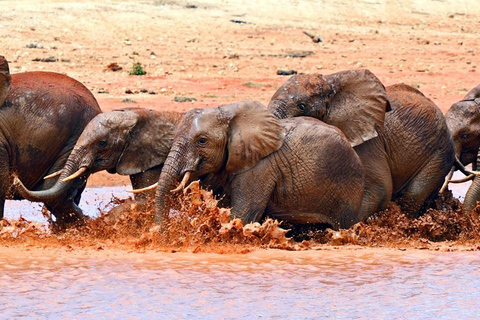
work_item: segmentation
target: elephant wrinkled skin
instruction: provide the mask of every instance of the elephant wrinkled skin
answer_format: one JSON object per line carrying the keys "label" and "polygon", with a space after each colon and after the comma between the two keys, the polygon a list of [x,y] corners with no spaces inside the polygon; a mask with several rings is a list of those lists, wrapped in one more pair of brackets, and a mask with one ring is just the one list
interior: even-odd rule
{"label": "elephant wrinkled skin", "polygon": [[[136,108],[129,108],[122,110],[116,110],[99,114],[88,124],[79,138],[63,169],[60,179],[51,189],[40,191],[30,191],[18,185],[19,192],[27,199],[34,201],[45,201],[56,198],[67,189],[86,180],[90,174],[103,170],[113,173],[118,173],[122,175],[130,175],[131,182],[134,189],[142,188],[158,181],[161,170],[172,144],[176,127],[181,117],[179,113],[166,111],[160,112],[148,109]],[[155,190],[136,195],[136,199],[139,204],[145,204],[154,197]]]}
{"label": "elephant wrinkled skin", "polygon": [[185,185],[189,180],[201,178],[208,174],[214,174],[221,183],[226,194],[231,199],[232,213],[245,223],[259,220],[265,215],[298,224],[317,223],[327,223],[336,228],[346,228],[359,221],[359,210],[363,196],[364,178],[363,169],[360,160],[343,135],[339,130],[318,120],[305,117],[293,119],[278,120],[260,103],[253,101],[246,101],[211,109],[194,109],[185,114],[178,127],[174,142],[161,174],[157,190],[156,223],[163,223],[168,217],[170,205],[169,196],[179,180]]}
{"label": "elephant wrinkled skin", "polygon": [[[3,217],[5,198],[21,199],[18,193],[9,191],[12,184],[12,174],[16,174],[24,182],[26,187],[33,190],[42,190],[51,186],[56,180],[43,180],[43,177],[56,171],[63,167],[78,138],[89,121],[101,112],[95,98],[85,86],[73,79],[61,74],[46,72],[29,72],[10,75],[8,64],[4,57],[0,56],[0,190],[0,218]],[[58,221],[69,221],[77,219],[82,214],[77,205],[86,183],[83,183],[67,189],[55,199],[45,202],[48,209],[54,214]]]}
{"label": "elephant wrinkled skin", "polygon": [[324,76],[318,74],[293,76],[275,93],[269,104],[269,109],[279,118],[302,116],[311,116],[337,127],[343,131],[365,166],[365,196],[362,206],[362,216],[366,217],[376,211],[384,209],[391,199],[395,197],[407,212],[418,213],[427,198],[436,194],[454,161],[454,146],[443,115],[437,106],[416,89],[404,84],[398,84],[386,88],[369,70],[350,70]]}

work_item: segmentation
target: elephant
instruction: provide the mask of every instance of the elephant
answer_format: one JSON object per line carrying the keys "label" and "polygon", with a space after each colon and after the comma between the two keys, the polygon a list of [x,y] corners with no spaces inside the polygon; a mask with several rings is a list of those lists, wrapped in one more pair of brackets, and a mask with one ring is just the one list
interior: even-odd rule
{"label": "elephant", "polygon": [[420,213],[427,199],[436,195],[454,161],[454,146],[446,124],[445,117],[437,106],[419,91],[405,84],[396,84],[385,88],[378,78],[367,69],[343,71],[328,75],[313,74],[309,75],[301,74],[292,77],[278,89],[271,99],[268,108],[279,119],[301,116],[310,116],[337,127],[343,132],[361,159],[365,169],[365,195],[362,205],[362,218],[367,217],[377,211],[385,209],[390,200],[396,200],[404,211],[412,215]]}
{"label": "elephant", "polygon": [[[90,121],[81,134],[62,170],[57,173],[60,177],[54,186],[47,190],[37,191],[28,191],[20,181],[16,181],[18,191],[28,200],[42,202],[55,199],[65,191],[75,185],[83,184],[90,174],[103,170],[122,175],[129,175],[134,189],[146,187],[158,181],[161,170],[173,142],[175,129],[181,117],[181,113],[137,108],[128,108],[103,113],[98,115]],[[155,191],[135,195],[138,205],[143,206],[154,199]]]}
{"label": "elephant", "polygon": [[[315,119],[306,117],[280,120],[275,118],[262,103],[254,101],[244,101],[211,109],[192,109],[184,115],[177,129],[173,144],[158,181],[155,216],[157,224],[163,226],[168,219],[171,202],[170,193],[182,190],[190,180],[202,179],[202,177],[213,175],[220,181],[226,196],[230,198],[233,216],[239,218],[244,223],[257,222],[267,215],[294,224],[309,224],[326,223],[335,228],[346,228],[359,221],[358,216],[363,196],[364,180],[363,166],[359,158],[342,133],[336,128]],[[180,179],[180,184],[174,188]]]}
{"label": "elephant", "polygon": [[[448,127],[452,135],[455,147],[456,156],[463,165],[472,164],[473,169],[477,171],[480,143],[480,85],[471,90],[462,100],[452,105],[445,115]],[[465,179],[460,181],[465,181],[473,178],[473,181],[465,197],[463,208],[466,212],[474,209],[478,200],[480,200],[480,178],[475,175],[471,175]],[[451,179],[453,172],[456,168],[453,168],[448,178]]]}
{"label": "elephant", "polygon": [[[79,82],[65,75],[49,72],[27,72],[10,75],[8,63],[4,57],[0,55],[0,220],[4,215],[4,209],[5,199],[21,199],[21,195],[12,190],[13,175],[17,175],[24,182],[26,187],[33,190],[42,190],[50,187],[54,182],[42,178],[56,171],[63,167],[78,138],[89,121],[102,112],[99,105],[90,91]],[[58,221],[70,222],[82,215],[77,205],[82,192],[85,187],[84,183],[71,188],[67,189],[55,199],[45,201],[45,205]]]}

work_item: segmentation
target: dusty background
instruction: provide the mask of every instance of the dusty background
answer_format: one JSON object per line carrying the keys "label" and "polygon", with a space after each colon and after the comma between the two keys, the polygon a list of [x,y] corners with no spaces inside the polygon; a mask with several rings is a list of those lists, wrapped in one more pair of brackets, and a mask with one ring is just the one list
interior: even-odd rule
{"label": "dusty background", "polygon": [[[101,1],[88,2],[56,1],[0,1],[0,54],[6,56],[13,73],[38,70],[61,72],[79,80],[92,90],[104,111],[126,107],[139,107],[185,111],[194,107],[210,107],[246,99],[256,99],[266,104],[275,91],[288,77],[275,75],[278,69],[293,69],[299,72],[327,74],[347,69],[369,68],[387,85],[402,82],[415,86],[427,95],[445,112],[453,102],[460,99],[473,87],[479,84],[480,24],[480,6],[477,0],[428,0],[298,1],[294,0],[230,1],[213,0],[169,1]],[[89,180],[89,185],[128,184],[128,178],[99,173]],[[143,76],[129,76],[134,61],[142,63],[147,74]],[[314,43],[301,31],[307,31],[321,37],[324,42]],[[195,98],[192,102],[174,102],[175,97]],[[106,67],[116,62],[123,70],[111,71]],[[121,102],[128,98],[134,102]]]}

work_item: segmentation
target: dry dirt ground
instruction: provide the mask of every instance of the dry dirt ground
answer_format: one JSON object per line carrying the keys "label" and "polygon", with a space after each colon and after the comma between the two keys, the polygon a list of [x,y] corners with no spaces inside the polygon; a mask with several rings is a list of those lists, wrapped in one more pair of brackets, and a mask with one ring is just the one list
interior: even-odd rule
{"label": "dry dirt ground", "polygon": [[[479,84],[480,48],[480,7],[477,0],[423,0],[301,1],[295,0],[227,1],[223,0],[119,1],[100,0],[87,2],[61,1],[0,1],[0,54],[7,57],[13,73],[38,70],[61,72],[79,80],[92,90],[104,111],[127,107],[140,107],[184,111],[196,107],[211,107],[246,99],[258,100],[266,104],[275,91],[288,77],[276,75],[278,69],[291,69],[304,73],[332,73],[347,69],[369,68],[387,85],[402,82],[418,87],[445,112],[453,102],[460,99],[473,87]],[[128,179],[101,173],[90,178],[89,185],[127,184]],[[141,76],[129,75],[134,62],[140,62],[148,74]],[[324,42],[314,43],[302,31],[320,36]],[[175,102],[175,97],[195,98],[193,102]],[[106,67],[114,62],[123,70],[111,71]],[[34,61],[48,58],[53,62]]]}

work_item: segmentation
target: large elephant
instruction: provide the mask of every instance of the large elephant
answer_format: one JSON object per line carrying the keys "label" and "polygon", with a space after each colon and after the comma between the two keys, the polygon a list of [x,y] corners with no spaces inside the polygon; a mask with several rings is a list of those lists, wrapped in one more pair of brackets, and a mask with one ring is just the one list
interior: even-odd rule
{"label": "large elephant", "polygon": [[[21,199],[20,195],[10,189],[12,184],[12,174],[16,174],[25,184],[29,189],[38,190],[49,188],[55,181],[44,181],[43,177],[56,171],[63,167],[78,138],[89,121],[101,112],[96,100],[89,90],[76,80],[61,74],[46,72],[29,72],[10,75],[8,64],[4,57],[0,55],[0,218],[3,218],[5,198]],[[85,184],[81,184],[66,190],[55,199],[45,202],[46,206],[54,215],[58,221],[69,221],[74,220],[82,214],[77,205]]]}
{"label": "large elephant", "polygon": [[[480,85],[473,89],[460,101],[452,105],[446,115],[446,120],[454,141],[456,155],[463,165],[471,164],[474,170],[478,170],[478,159],[480,144]],[[473,210],[480,198],[480,178],[476,175],[465,197],[463,208],[468,211]],[[473,176],[468,177],[472,178]]]}
{"label": "large elephant", "polygon": [[351,70],[323,76],[318,74],[293,76],[274,94],[268,108],[279,118],[302,116],[311,116],[337,127],[342,130],[358,154],[364,165],[366,178],[365,196],[362,206],[362,216],[365,217],[376,211],[384,209],[391,198],[397,199],[405,211],[416,214],[422,207],[427,198],[436,194],[454,161],[454,146],[443,115],[437,106],[416,89],[404,84],[398,84],[385,88],[376,76],[368,70]]}
{"label": "large elephant", "polygon": [[[136,108],[129,108],[122,110],[116,110],[99,114],[84,129],[62,170],[57,173],[61,176],[55,185],[50,189],[39,191],[30,191],[25,188],[20,181],[16,181],[18,191],[28,200],[42,202],[49,201],[55,199],[73,186],[83,184],[90,174],[103,170],[122,175],[129,175],[134,189],[144,188],[158,181],[163,165],[172,145],[176,127],[181,117],[180,113],[165,111],[160,112],[148,109]],[[141,205],[154,198],[155,190],[135,196],[137,201]]]}
{"label": "large elephant", "polygon": [[[156,222],[162,224],[168,216],[170,205],[169,195],[174,191],[180,190],[192,179],[201,178],[208,174],[214,174],[221,183],[226,194],[231,200],[232,213],[245,223],[259,220],[266,215],[296,224],[328,223],[336,228],[346,228],[359,221],[359,211],[363,195],[364,177],[362,165],[357,155],[344,136],[338,129],[311,118],[303,118],[278,120],[259,102],[245,101],[212,109],[194,109],[185,114],[177,130],[172,147],[164,166],[158,183],[156,209]],[[175,189],[178,180],[181,184]]]}

